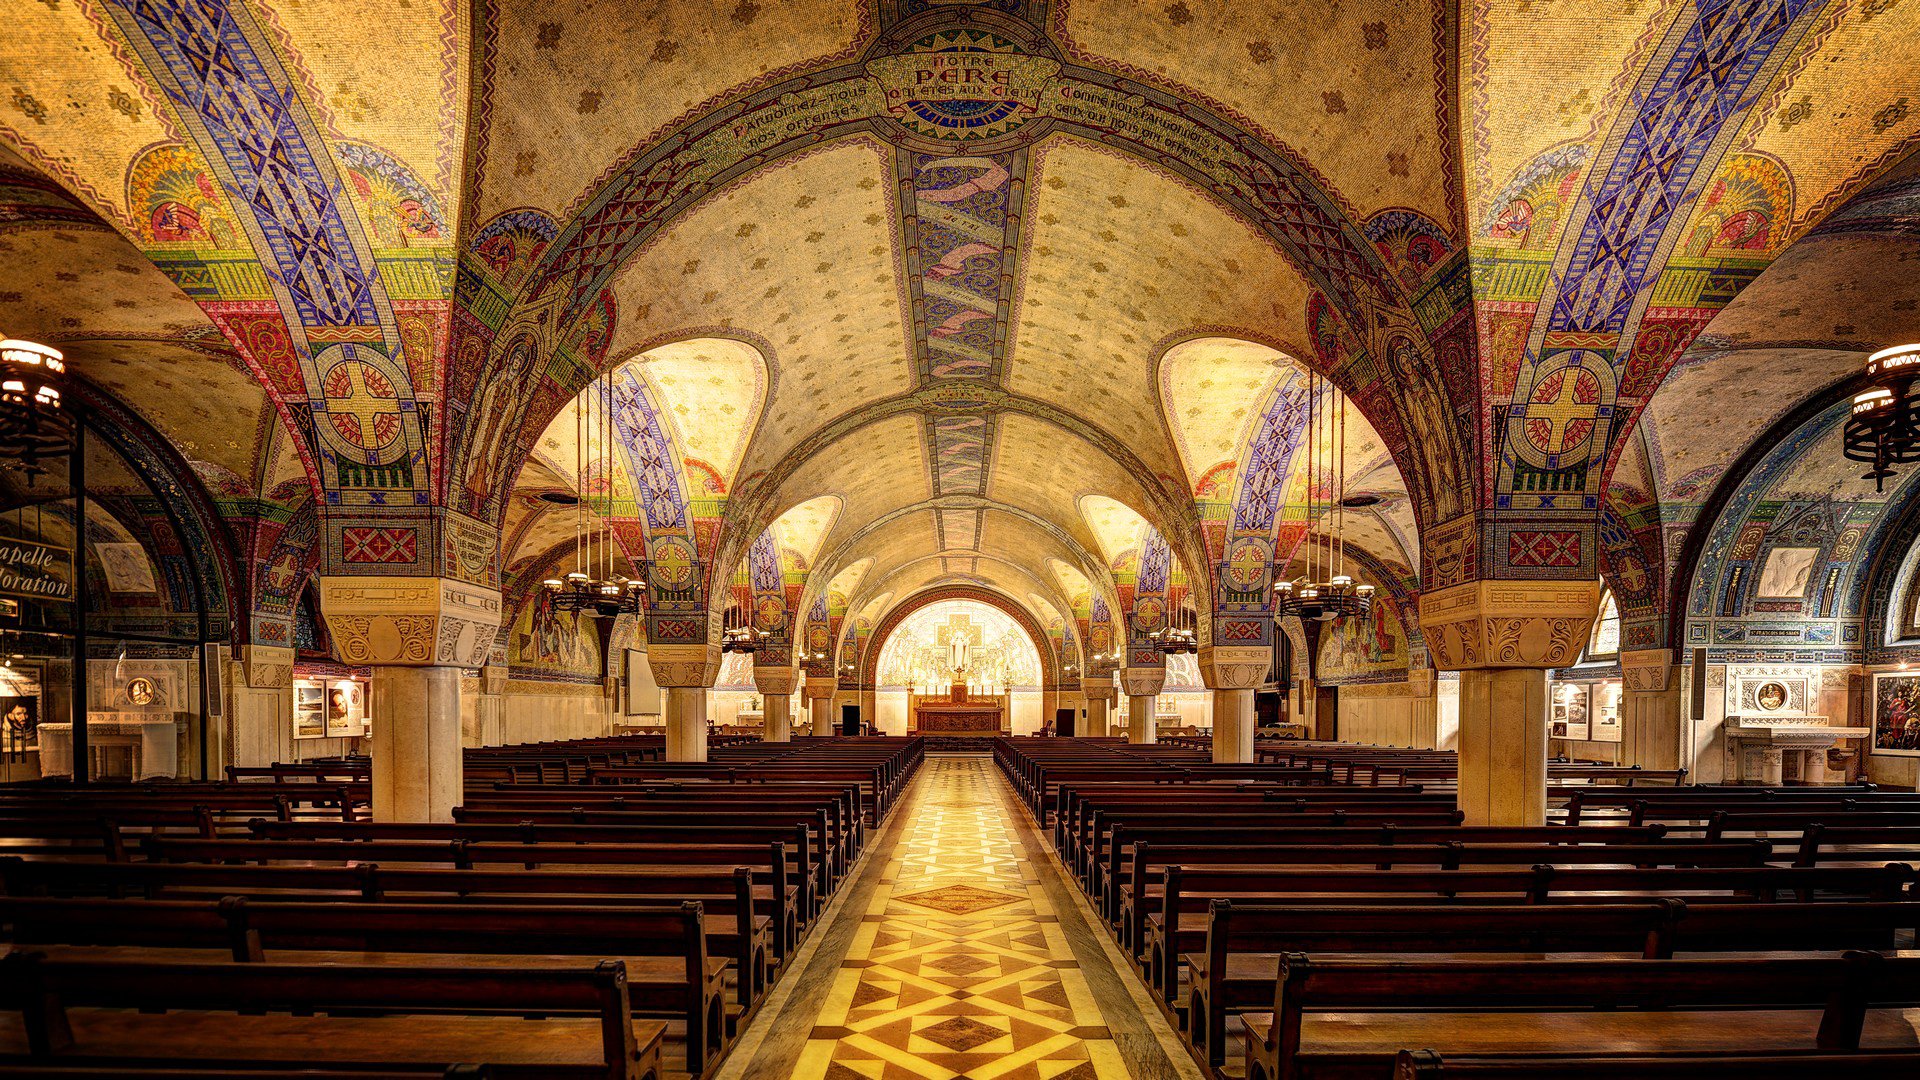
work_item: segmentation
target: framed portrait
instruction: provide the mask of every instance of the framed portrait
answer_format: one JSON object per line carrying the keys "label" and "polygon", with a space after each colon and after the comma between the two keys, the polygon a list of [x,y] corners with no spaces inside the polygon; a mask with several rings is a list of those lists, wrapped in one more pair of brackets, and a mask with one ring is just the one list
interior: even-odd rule
{"label": "framed portrait", "polygon": [[358,682],[343,680],[325,686],[325,733],[327,737],[359,737],[365,734],[366,726],[364,711],[364,685]]}
{"label": "framed portrait", "polygon": [[18,748],[35,745],[37,741],[37,729],[41,718],[39,694],[0,695],[0,729],[4,729],[4,736],[8,746]]}
{"label": "framed portrait", "polygon": [[1873,699],[1871,753],[1920,757],[1920,673],[1882,672],[1873,675]]}
{"label": "framed portrait", "polygon": [[1584,741],[1590,739],[1589,694],[1586,684],[1564,683],[1558,685],[1554,692],[1550,716],[1550,735],[1556,738]]}
{"label": "framed portrait", "polygon": [[326,734],[325,706],[327,689],[324,684],[305,680],[294,683],[294,739],[299,740],[324,738]]}

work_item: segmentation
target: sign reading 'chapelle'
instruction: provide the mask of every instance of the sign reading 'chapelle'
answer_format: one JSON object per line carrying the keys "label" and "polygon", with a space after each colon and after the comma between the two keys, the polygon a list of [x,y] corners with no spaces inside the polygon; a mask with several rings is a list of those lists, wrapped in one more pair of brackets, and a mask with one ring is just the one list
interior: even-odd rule
{"label": "sign reading 'chapelle'", "polygon": [[0,596],[14,596],[43,601],[70,602],[72,597],[72,566],[70,553],[62,548],[27,541],[0,538]]}

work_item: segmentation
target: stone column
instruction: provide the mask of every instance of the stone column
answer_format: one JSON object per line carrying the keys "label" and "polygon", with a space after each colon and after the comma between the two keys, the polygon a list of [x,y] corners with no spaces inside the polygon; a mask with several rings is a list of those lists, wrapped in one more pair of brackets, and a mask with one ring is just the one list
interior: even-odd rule
{"label": "stone column", "polygon": [[838,684],[834,678],[808,677],[803,686],[803,695],[809,707],[812,737],[827,737],[834,734],[833,700]]}
{"label": "stone column", "polygon": [[462,793],[461,669],[481,666],[491,649],[502,616],[499,591],[450,578],[322,576],[320,580],[321,606],[338,659],[351,665],[372,667],[372,810],[375,821],[449,821]]}
{"label": "stone column", "polygon": [[1675,676],[1672,650],[1650,650],[1624,651],[1619,656],[1623,682],[1621,703],[1622,763],[1650,769],[1672,769],[1681,767],[1681,742],[1682,696]]}
{"label": "stone column", "polygon": [[1470,581],[1421,596],[1420,624],[1436,668],[1461,671],[1458,803],[1468,825],[1542,825],[1546,818],[1547,699],[1545,670],[1573,663],[1587,640],[1597,611],[1600,586],[1597,581]]}
{"label": "stone column", "polygon": [[1081,686],[1086,702],[1086,730],[1075,733],[1082,736],[1107,736],[1109,725],[1109,706],[1117,700],[1118,692],[1111,678],[1104,679],[1087,679],[1082,681]]}
{"label": "stone column", "polygon": [[1218,763],[1245,763],[1254,761],[1254,732],[1257,720],[1254,704],[1254,688],[1265,682],[1271,663],[1271,649],[1266,646],[1202,646],[1198,658],[1204,684],[1213,691],[1213,760]]}
{"label": "stone column", "polygon": [[707,695],[719,672],[721,656],[718,644],[650,644],[648,650],[648,661],[656,682],[664,691],[664,714],[667,760],[701,762],[707,761]]}
{"label": "stone column", "polygon": [[1121,682],[1129,701],[1128,743],[1151,744],[1157,742],[1157,728],[1154,717],[1158,695],[1164,687],[1165,671],[1163,667],[1124,668],[1121,672]]}
{"label": "stone column", "polygon": [[754,671],[755,687],[763,697],[764,732],[763,740],[769,742],[790,742],[792,737],[792,720],[791,697],[796,680],[794,669],[790,667],[756,667]]}

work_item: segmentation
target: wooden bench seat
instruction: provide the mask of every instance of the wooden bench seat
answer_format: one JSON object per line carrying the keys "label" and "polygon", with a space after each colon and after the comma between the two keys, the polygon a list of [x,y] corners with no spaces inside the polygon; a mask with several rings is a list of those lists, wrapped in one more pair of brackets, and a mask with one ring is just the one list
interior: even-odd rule
{"label": "wooden bench seat", "polygon": [[1913,1047],[1916,1017],[1906,1013],[1920,1004],[1920,957],[1889,958],[1875,952],[1833,958],[1637,960],[1582,959],[1434,961],[1282,958],[1271,1013],[1246,1014],[1247,1080],[1336,1080],[1389,1077],[1400,1049],[1427,1048],[1446,1054],[1562,1053],[1569,1045],[1608,1054],[1738,1051],[1755,1054],[1797,1050]]}
{"label": "wooden bench seat", "polygon": [[22,899],[0,899],[0,914],[13,928],[16,941],[34,944],[106,945],[166,943],[180,948],[204,944],[210,939],[229,948],[231,959],[245,964],[294,954],[301,962],[355,965],[436,965],[417,954],[431,954],[444,966],[532,966],[562,957],[623,958],[629,1005],[636,1014],[672,1017],[686,1025],[688,1070],[697,1074],[726,1045],[724,987],[730,961],[708,957],[701,906],[690,902],[677,907],[568,908],[560,919],[551,908],[502,905],[258,902],[232,897],[219,902]]}
{"label": "wooden bench seat", "polygon": [[[221,1067],[271,1063],[378,1069],[402,1064],[435,1067],[481,1059],[501,1078],[658,1080],[665,1024],[631,1018],[623,966],[612,960],[569,969],[361,968],[320,965],[216,964],[51,959],[14,952],[0,967],[0,1061]],[[541,1016],[538,1028],[519,1016]]]}
{"label": "wooden bench seat", "polygon": [[1402,1051],[1395,1061],[1393,1080],[1702,1080],[1812,1080],[1825,1077],[1844,1077],[1850,1080],[1908,1080],[1920,1074],[1920,1050],[1843,1053],[1812,1051],[1760,1055],[1743,1053],[1636,1055],[1597,1055],[1589,1053],[1525,1056],[1499,1056],[1443,1055],[1430,1050]]}

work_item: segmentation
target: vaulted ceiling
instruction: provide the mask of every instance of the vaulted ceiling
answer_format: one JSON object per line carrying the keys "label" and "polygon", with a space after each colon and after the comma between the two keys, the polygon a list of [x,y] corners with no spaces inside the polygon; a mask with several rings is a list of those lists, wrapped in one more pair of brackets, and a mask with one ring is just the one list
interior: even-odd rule
{"label": "vaulted ceiling", "polygon": [[[1194,581],[1211,580],[1252,487],[1283,492],[1267,529],[1280,573],[1332,526],[1305,513],[1303,411],[1284,407],[1317,370],[1352,394],[1345,493],[1378,497],[1343,521],[1370,574],[1417,587],[1423,537],[1446,509],[1490,505],[1511,459],[1500,434],[1510,403],[1524,403],[1540,334],[1531,305],[1581,256],[1571,246],[1624,134],[1726,111],[1730,130],[1685,129],[1707,173],[1674,181],[1675,236],[1659,252],[1725,284],[1714,299],[1628,296],[1649,321],[1687,309],[1671,355],[1650,350],[1594,460],[1616,460],[1609,506],[1647,537],[1640,557],[1663,568],[1716,478],[1789,408],[1853,370],[1866,349],[1916,336],[1914,167],[1896,165],[1920,134],[1920,4],[1763,0],[1558,3],[795,0],[614,5],[591,0],[208,0],[195,15],[265,51],[352,207],[399,315],[425,318],[426,355],[411,358],[430,498],[494,522],[508,575],[571,544],[573,516],[537,496],[578,489],[573,400],[593,374],[619,368],[658,416],[684,496],[713,508],[698,549],[724,577],[783,513],[828,495],[833,511],[808,517],[809,596],[838,579],[855,614],[944,582],[973,581],[1068,614],[1084,588],[1112,597],[1113,535],[1144,522]],[[317,459],[301,372],[261,364],[258,316],[276,311],[272,271],[198,100],[160,72],[184,61],[130,0],[48,0],[20,6],[0,50],[0,331],[51,341],[172,441],[222,498],[289,506],[336,484],[303,468]],[[1679,35],[1763,34],[1716,83],[1733,96],[1653,119],[1645,86]],[[994,59],[980,70],[1016,89],[1008,109],[971,112],[907,93],[898,61],[943,50]],[[496,361],[513,327],[561,342],[526,369]],[[1418,326],[1421,342],[1407,365],[1377,348],[1393,328]],[[463,355],[462,322],[500,332]]]}

